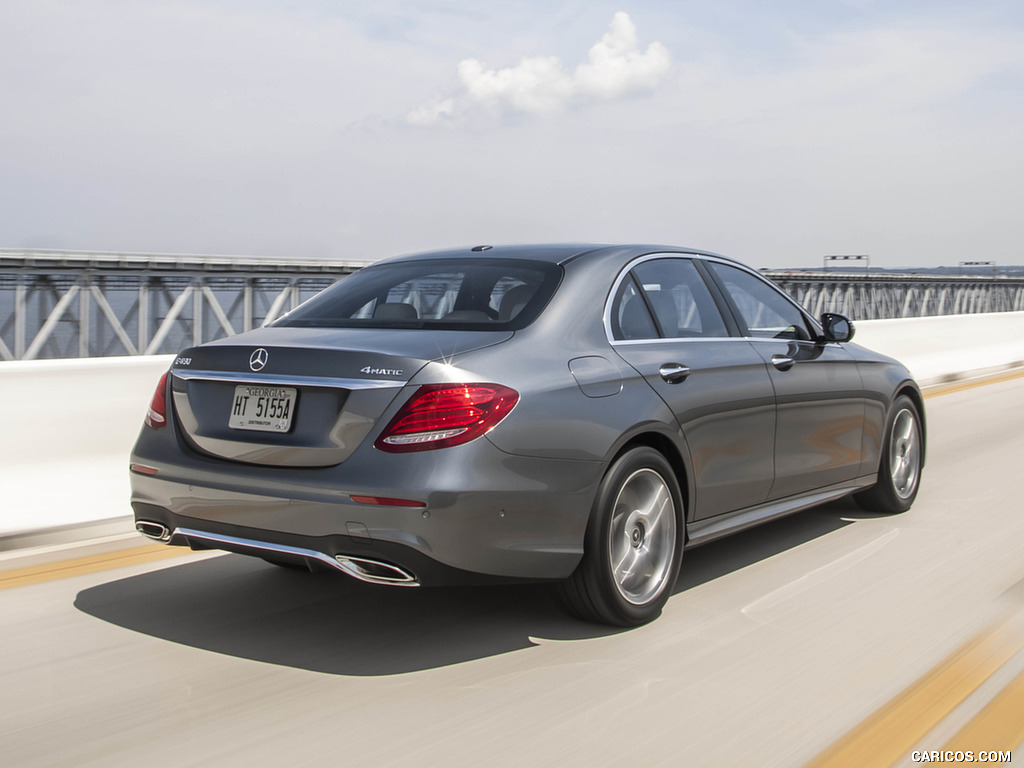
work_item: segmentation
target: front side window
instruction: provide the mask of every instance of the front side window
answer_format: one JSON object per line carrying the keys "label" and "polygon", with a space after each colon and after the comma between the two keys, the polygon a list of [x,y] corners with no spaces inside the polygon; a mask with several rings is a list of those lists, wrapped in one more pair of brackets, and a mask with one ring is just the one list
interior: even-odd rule
{"label": "front side window", "polygon": [[729,335],[725,324],[707,286],[690,259],[664,258],[645,261],[633,268],[622,282],[612,305],[611,320],[613,338],[623,340],[666,338],[721,337]]}
{"label": "front side window", "polygon": [[339,282],[275,322],[275,326],[399,328],[419,328],[469,330],[513,330],[523,328],[539,314],[557,287],[561,276],[561,268],[551,263],[514,260],[492,260],[440,259],[403,262],[367,267]]}
{"label": "front side window", "polygon": [[711,268],[720,279],[739,314],[739,319],[745,326],[746,335],[758,338],[778,338],[804,340],[812,339],[805,318],[801,311],[781,293],[771,285],[746,271],[719,262],[710,262]]}

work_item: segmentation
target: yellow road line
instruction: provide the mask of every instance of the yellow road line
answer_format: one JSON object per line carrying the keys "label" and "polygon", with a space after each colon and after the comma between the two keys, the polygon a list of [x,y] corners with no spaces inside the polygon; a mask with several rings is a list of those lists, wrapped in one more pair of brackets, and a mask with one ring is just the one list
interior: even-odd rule
{"label": "yellow road line", "polygon": [[1024,646],[1020,634],[1005,621],[987,628],[965,643],[931,670],[807,764],[806,768],[887,768],[909,755],[913,747],[1007,661]]}
{"label": "yellow road line", "polygon": [[52,563],[22,568],[0,573],[0,590],[92,573],[104,570],[140,564],[167,558],[191,554],[191,549],[154,544]]}
{"label": "yellow road line", "polygon": [[1021,672],[983,709],[969,722],[944,746],[942,750],[963,751],[970,750],[977,754],[983,751],[1011,751],[1024,745],[1024,672]]}
{"label": "yellow road line", "polygon": [[975,388],[991,384],[1000,383],[1024,377],[1024,371],[1009,372],[1011,373],[1000,374],[975,380],[952,384],[927,391],[922,395],[926,398],[930,398]]}

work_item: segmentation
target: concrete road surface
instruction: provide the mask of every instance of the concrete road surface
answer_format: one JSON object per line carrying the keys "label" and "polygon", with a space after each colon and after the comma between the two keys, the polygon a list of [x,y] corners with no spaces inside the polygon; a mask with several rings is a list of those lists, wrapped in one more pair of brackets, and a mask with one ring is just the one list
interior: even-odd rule
{"label": "concrete road surface", "polygon": [[912,511],[893,518],[862,513],[850,501],[832,504],[687,552],[676,593],[659,621],[625,632],[564,618],[543,587],[417,590],[376,588],[333,576],[288,571],[237,555],[185,554],[152,561],[146,543],[117,559],[80,558],[60,565],[0,572],[0,766],[14,767],[85,766],[682,766],[910,765],[917,750],[1012,750],[1022,762],[1024,654],[1024,378],[935,395],[928,400],[929,452],[921,493]]}

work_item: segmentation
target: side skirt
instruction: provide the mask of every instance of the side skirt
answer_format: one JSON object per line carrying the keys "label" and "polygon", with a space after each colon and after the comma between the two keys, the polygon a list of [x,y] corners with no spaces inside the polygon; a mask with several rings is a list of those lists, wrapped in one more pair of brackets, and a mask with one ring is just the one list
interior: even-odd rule
{"label": "side skirt", "polygon": [[874,485],[877,481],[877,475],[869,475],[856,478],[802,495],[789,497],[717,516],[709,519],[687,523],[687,547],[698,546],[728,535],[802,510],[838,499],[857,491]]}

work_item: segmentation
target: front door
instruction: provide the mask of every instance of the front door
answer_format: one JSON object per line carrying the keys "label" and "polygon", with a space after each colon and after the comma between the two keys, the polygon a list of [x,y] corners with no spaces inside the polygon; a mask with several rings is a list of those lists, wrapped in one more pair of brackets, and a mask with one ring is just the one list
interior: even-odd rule
{"label": "front door", "polygon": [[771,379],[777,404],[774,479],[770,499],[779,499],[852,479],[858,475],[863,456],[865,405],[862,382],[854,359],[842,345],[813,339],[817,335],[800,309],[775,287],[754,274],[727,264],[710,262],[711,271],[718,277],[751,344],[762,360]]}

